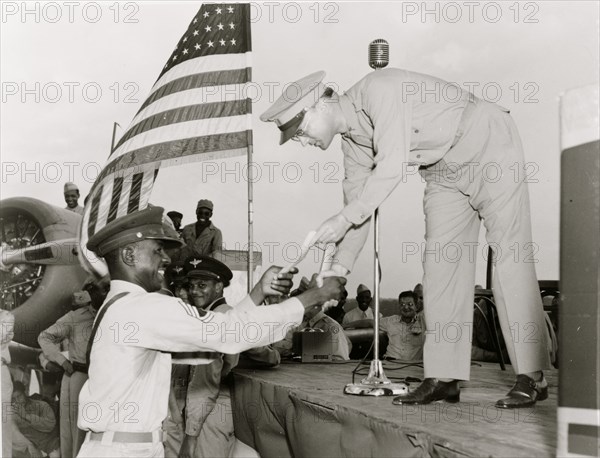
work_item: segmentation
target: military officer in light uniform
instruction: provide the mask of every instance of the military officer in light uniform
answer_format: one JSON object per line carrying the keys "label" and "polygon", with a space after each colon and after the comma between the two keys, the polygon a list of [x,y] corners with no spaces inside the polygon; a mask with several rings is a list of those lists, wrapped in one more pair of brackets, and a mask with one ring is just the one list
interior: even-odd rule
{"label": "military officer in light uniform", "polygon": [[[171,351],[218,351],[230,354],[237,353],[256,345],[266,344],[282,339],[288,327],[301,321],[305,309],[341,295],[343,278],[334,278],[320,288],[313,288],[300,296],[269,307],[257,307],[264,299],[266,294],[286,294],[291,286],[292,274],[278,274],[279,268],[270,267],[248,297],[227,313],[200,312],[180,299],[156,293],[161,289],[164,271],[170,260],[164,250],[181,244],[171,224],[166,222],[163,207],[150,207],[114,220],[89,238],[87,248],[106,259],[111,279],[110,291],[95,321],[89,358],[89,379],[82,388],[80,395],[78,426],[88,432],[78,456],[83,457],[160,457],[164,456],[161,433],[161,424],[167,414],[171,367]],[[246,341],[241,333],[250,324],[259,331],[252,342]]]}
{"label": "military officer in light uniform", "polygon": [[[76,309],[69,312],[55,322],[56,323],[40,333],[37,340],[44,355],[48,360],[61,366],[65,371],[61,382],[60,405],[60,434],[61,456],[66,457],[76,456],[85,437],[85,433],[77,427],[78,405],[79,394],[83,385],[88,378],[87,373],[86,353],[96,311],[92,305],[92,299],[86,290],[73,293],[72,305]],[[68,354],[69,358],[65,357],[60,350],[63,342],[67,343]]]}
{"label": "military officer in light uniform", "polygon": [[[396,403],[425,403],[445,399],[456,399],[459,394],[459,380],[468,380],[470,373],[470,326],[473,320],[473,286],[475,278],[475,260],[469,255],[468,246],[477,243],[481,217],[487,232],[487,240],[495,250],[494,292],[501,324],[517,380],[507,397],[498,401],[499,408],[525,407],[547,397],[547,384],[541,371],[550,365],[545,351],[544,318],[534,266],[528,192],[524,177],[524,156],[517,128],[506,109],[479,99],[455,85],[431,76],[394,68],[387,68],[370,73],[341,96],[322,83],[325,72],[314,73],[289,86],[286,92],[261,116],[261,120],[275,122],[281,132],[280,145],[290,139],[326,150],[337,133],[341,135],[345,169],[343,209],[320,225],[314,240],[320,242],[339,242],[336,260],[330,273],[345,275],[351,270],[368,234],[370,216],[406,177],[410,166],[420,166],[420,172],[427,184],[424,199],[426,250],[424,254],[424,312],[428,330],[424,350],[425,381],[413,393],[394,399]],[[459,324],[458,339],[447,339],[441,334],[448,324]],[[448,246],[463,250],[451,259],[443,253]],[[518,327],[519,338],[512,339],[511,327]],[[514,260],[514,246],[519,248],[520,259]]]}

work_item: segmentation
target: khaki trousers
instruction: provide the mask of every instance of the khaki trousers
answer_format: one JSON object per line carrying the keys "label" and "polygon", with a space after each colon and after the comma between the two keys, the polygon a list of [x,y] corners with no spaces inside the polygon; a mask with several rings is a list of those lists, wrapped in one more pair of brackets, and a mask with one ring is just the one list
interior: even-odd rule
{"label": "khaki trousers", "polygon": [[79,394],[85,382],[88,378],[87,374],[75,370],[72,375],[64,374],[61,382],[60,405],[60,438],[61,458],[68,458],[75,457],[84,441],[85,437],[85,431],[80,430],[77,426]]}
{"label": "khaki trousers", "polygon": [[476,256],[488,249],[477,245],[481,218],[486,230],[486,238],[494,253],[493,291],[502,330],[515,374],[534,372],[549,367],[543,311],[535,270],[537,246],[532,241],[528,190],[526,181],[523,150],[517,128],[508,112],[495,105],[478,100],[463,115],[455,144],[438,163],[419,170],[425,181],[424,208],[426,227],[424,263],[424,310],[427,329],[424,351],[424,377],[469,380],[470,372]]}

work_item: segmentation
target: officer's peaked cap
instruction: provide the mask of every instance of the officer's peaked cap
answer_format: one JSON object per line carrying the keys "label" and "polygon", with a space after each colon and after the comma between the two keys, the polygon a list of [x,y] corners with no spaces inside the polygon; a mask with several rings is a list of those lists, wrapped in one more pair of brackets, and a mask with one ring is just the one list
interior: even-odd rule
{"label": "officer's peaked cap", "polygon": [[325,75],[325,71],[318,71],[307,76],[293,83],[286,86],[282,94],[269,109],[264,112],[259,118],[264,122],[273,121],[281,131],[280,144],[284,143],[294,136],[303,120],[306,110],[316,104],[327,88],[322,82]]}

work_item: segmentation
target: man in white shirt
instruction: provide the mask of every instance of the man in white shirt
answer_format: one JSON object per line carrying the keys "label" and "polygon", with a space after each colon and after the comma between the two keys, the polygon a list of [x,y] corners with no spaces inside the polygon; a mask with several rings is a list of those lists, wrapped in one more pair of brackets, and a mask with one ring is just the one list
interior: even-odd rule
{"label": "man in white shirt", "polygon": [[312,288],[299,296],[269,307],[257,307],[267,295],[287,294],[292,284],[292,274],[278,274],[279,268],[269,268],[249,295],[238,305],[226,313],[201,312],[177,298],[159,294],[165,269],[170,260],[164,250],[182,245],[172,226],[166,221],[163,207],[150,207],[114,220],[89,238],[87,248],[106,259],[111,279],[110,291],[96,319],[89,356],[89,379],[81,390],[78,426],[88,432],[78,457],[110,456],[115,457],[164,457],[160,425],[167,414],[171,366],[171,351],[218,351],[232,355],[259,345],[264,345],[283,339],[288,327],[300,324],[305,309],[339,297],[346,281],[336,277],[319,288]]}
{"label": "man in white shirt", "polygon": [[372,299],[371,291],[364,284],[360,284],[357,290],[357,294],[356,299],[358,306],[345,314],[342,324],[345,327],[352,327],[354,322],[367,319],[372,320],[374,319],[373,311],[371,307]]}

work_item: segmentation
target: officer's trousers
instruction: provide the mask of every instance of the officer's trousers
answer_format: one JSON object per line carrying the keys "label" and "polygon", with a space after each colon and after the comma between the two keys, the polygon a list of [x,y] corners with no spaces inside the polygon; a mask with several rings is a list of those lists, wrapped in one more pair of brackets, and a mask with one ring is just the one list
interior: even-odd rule
{"label": "officer's trousers", "polygon": [[476,256],[487,253],[487,248],[478,245],[481,217],[486,231],[486,238],[494,253],[493,291],[502,330],[515,374],[534,372],[549,367],[543,311],[535,269],[537,246],[532,240],[529,200],[523,150],[517,128],[508,112],[495,105],[478,100],[465,110],[454,145],[439,162],[419,170],[425,180],[424,209],[426,225],[424,263],[424,310],[427,330],[424,348],[424,377],[469,380],[470,372]]}
{"label": "officer's trousers", "polygon": [[79,393],[88,377],[84,372],[75,371],[72,375],[64,374],[61,382],[60,405],[60,439],[61,457],[68,458],[76,456],[85,438],[85,432],[77,427]]}

